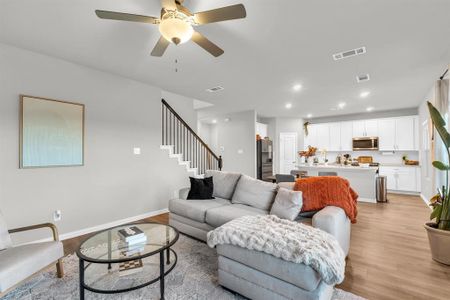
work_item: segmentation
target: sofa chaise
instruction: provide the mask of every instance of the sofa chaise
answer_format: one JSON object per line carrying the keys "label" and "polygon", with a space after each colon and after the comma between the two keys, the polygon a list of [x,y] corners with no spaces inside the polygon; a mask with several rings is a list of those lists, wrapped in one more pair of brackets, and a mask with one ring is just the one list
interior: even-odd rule
{"label": "sofa chaise", "polygon": [[[325,284],[317,273],[309,266],[287,262],[262,252],[252,251],[231,245],[217,245],[219,284],[252,299],[330,299],[333,291],[333,287]],[[213,195],[216,199],[204,200],[186,200],[190,188],[180,189],[178,198],[169,201],[169,223],[183,233],[206,242],[208,232],[236,218],[247,215],[265,215],[269,214],[279,186],[289,189],[293,189],[294,183],[282,183],[278,185],[258,180],[236,173],[208,170],[204,176],[213,176],[214,191]],[[302,213],[297,217],[296,221],[324,230],[335,237],[347,256],[349,250],[351,222],[341,208],[330,206],[313,213]]]}

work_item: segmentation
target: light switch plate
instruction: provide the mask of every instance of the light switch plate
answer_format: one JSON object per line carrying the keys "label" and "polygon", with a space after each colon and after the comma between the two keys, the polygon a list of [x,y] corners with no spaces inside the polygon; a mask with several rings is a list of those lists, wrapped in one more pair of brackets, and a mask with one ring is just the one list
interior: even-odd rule
{"label": "light switch plate", "polygon": [[237,153],[239,154],[243,154],[244,153],[243,149],[238,149]]}
{"label": "light switch plate", "polygon": [[133,147],[133,151],[134,155],[140,155],[141,153],[141,148],[139,148],[135,147],[134,149]]}

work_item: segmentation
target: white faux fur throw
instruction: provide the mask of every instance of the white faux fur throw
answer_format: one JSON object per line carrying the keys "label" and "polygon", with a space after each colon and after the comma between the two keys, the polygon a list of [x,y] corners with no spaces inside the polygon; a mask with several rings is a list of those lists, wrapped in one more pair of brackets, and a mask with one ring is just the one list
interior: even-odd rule
{"label": "white faux fur throw", "polygon": [[220,244],[229,244],[252,250],[264,252],[284,260],[309,266],[317,272],[327,284],[334,285],[342,282],[344,278],[345,266],[345,254],[335,238],[326,232],[300,223],[278,218],[274,215],[266,215],[264,216],[246,216],[235,219],[211,231],[207,235],[207,244],[212,248]]}

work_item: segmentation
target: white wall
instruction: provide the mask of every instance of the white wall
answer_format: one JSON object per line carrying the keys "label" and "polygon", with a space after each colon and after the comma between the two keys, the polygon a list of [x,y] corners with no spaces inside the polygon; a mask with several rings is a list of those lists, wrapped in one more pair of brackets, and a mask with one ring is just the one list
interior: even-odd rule
{"label": "white wall", "polygon": [[[211,125],[212,132],[211,137],[211,143],[213,151],[223,156],[223,170],[243,173],[249,176],[256,177],[256,113],[254,110],[230,114],[216,118],[219,120],[217,124]],[[228,117],[229,123],[223,120]]]}
{"label": "white wall", "polygon": [[197,133],[197,112],[194,108],[194,99],[177,94],[165,91],[161,91],[162,98],[167,101],[172,108],[176,111],[191,128],[193,130]]}
{"label": "white wall", "polygon": [[[0,44],[0,207],[10,228],[51,221],[54,209],[62,209],[62,220],[57,224],[62,234],[166,208],[168,200],[175,190],[188,184],[187,174],[175,160],[169,159],[167,153],[159,149],[161,130],[161,90],[151,86],[39,54]],[[19,94],[25,94],[77,102],[86,104],[85,143],[85,166],[35,169],[19,169],[19,120]],[[181,108],[184,100],[171,95],[167,99],[174,107]],[[192,114],[188,104],[178,112],[183,116]],[[133,147],[141,147],[142,155],[133,155]],[[27,238],[42,238],[41,233]]]}

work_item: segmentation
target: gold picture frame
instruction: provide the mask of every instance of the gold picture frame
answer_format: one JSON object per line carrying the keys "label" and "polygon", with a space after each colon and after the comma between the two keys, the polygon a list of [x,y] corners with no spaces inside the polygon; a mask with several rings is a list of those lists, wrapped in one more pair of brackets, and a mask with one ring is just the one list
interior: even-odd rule
{"label": "gold picture frame", "polygon": [[74,166],[84,166],[85,123],[85,105],[79,103],[26,95],[20,95],[19,130],[19,165],[20,169],[35,168],[65,167]]}

